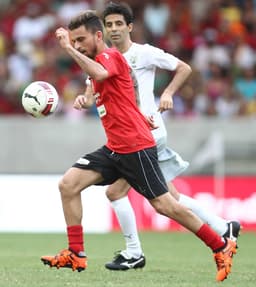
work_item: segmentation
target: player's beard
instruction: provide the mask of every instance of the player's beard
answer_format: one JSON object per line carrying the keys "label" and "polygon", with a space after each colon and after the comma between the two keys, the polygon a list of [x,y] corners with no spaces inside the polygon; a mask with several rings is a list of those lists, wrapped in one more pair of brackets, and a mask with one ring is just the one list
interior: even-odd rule
{"label": "player's beard", "polygon": [[90,53],[86,55],[90,58],[93,59],[95,59],[96,56],[98,51],[97,48],[96,41],[94,38],[93,42],[92,49]]}

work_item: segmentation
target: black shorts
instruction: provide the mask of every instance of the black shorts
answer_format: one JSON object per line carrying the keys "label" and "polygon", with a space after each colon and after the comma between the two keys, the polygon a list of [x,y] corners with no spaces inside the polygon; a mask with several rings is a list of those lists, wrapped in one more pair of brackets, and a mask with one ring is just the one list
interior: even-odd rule
{"label": "black shorts", "polygon": [[159,167],[156,147],[150,148],[127,154],[122,154],[113,152],[105,146],[79,159],[73,166],[77,168],[93,170],[99,172],[104,179],[99,185],[108,185],[114,183],[117,179],[122,178],[126,179],[129,184],[138,192],[148,199],[152,199],[168,192],[168,189],[165,180]]}

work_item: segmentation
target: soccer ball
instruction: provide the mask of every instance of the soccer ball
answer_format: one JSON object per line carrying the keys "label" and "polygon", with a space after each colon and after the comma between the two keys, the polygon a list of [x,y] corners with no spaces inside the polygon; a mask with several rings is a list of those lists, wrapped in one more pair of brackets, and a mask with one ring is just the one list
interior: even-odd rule
{"label": "soccer ball", "polygon": [[52,85],[47,82],[43,81],[35,81],[28,85],[23,92],[22,97],[22,104],[26,112],[33,116],[33,117],[40,118],[45,117],[51,114],[56,110],[58,103],[58,98],[59,100],[58,94],[56,90]]}

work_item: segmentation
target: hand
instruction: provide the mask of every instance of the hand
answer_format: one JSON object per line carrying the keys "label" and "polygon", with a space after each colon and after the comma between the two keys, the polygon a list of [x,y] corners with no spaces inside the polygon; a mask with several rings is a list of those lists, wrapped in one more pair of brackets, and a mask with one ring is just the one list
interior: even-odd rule
{"label": "hand", "polygon": [[173,108],[173,100],[172,95],[168,94],[170,93],[164,92],[163,93],[160,98],[159,106],[158,111],[162,113],[163,112],[167,110],[169,110]]}
{"label": "hand", "polygon": [[55,33],[56,38],[58,39],[60,44],[62,48],[66,48],[71,45],[71,40],[70,42],[69,34],[68,30],[65,29],[61,27],[62,28],[58,28]]}
{"label": "hand", "polygon": [[75,100],[73,104],[73,107],[78,110],[82,110],[82,109],[87,107],[87,99],[85,95],[78,95]]}
{"label": "hand", "polygon": [[153,130],[158,128],[158,127],[155,123],[153,115],[149,116],[145,116],[146,119],[150,127],[150,130]]}

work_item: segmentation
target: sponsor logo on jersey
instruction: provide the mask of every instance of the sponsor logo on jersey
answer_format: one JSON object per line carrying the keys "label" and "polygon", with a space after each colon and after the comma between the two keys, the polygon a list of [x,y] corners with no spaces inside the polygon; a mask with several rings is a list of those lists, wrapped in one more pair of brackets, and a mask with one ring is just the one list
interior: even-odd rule
{"label": "sponsor logo on jersey", "polygon": [[107,113],[104,105],[101,105],[97,107],[97,112],[98,110],[99,117],[102,117],[106,115]]}
{"label": "sponsor logo on jersey", "polygon": [[108,54],[104,52],[105,53],[102,53],[105,58],[108,59],[110,58]]}
{"label": "sponsor logo on jersey", "polygon": [[132,55],[130,58],[130,64],[132,68],[136,68],[137,56],[136,55]]}

